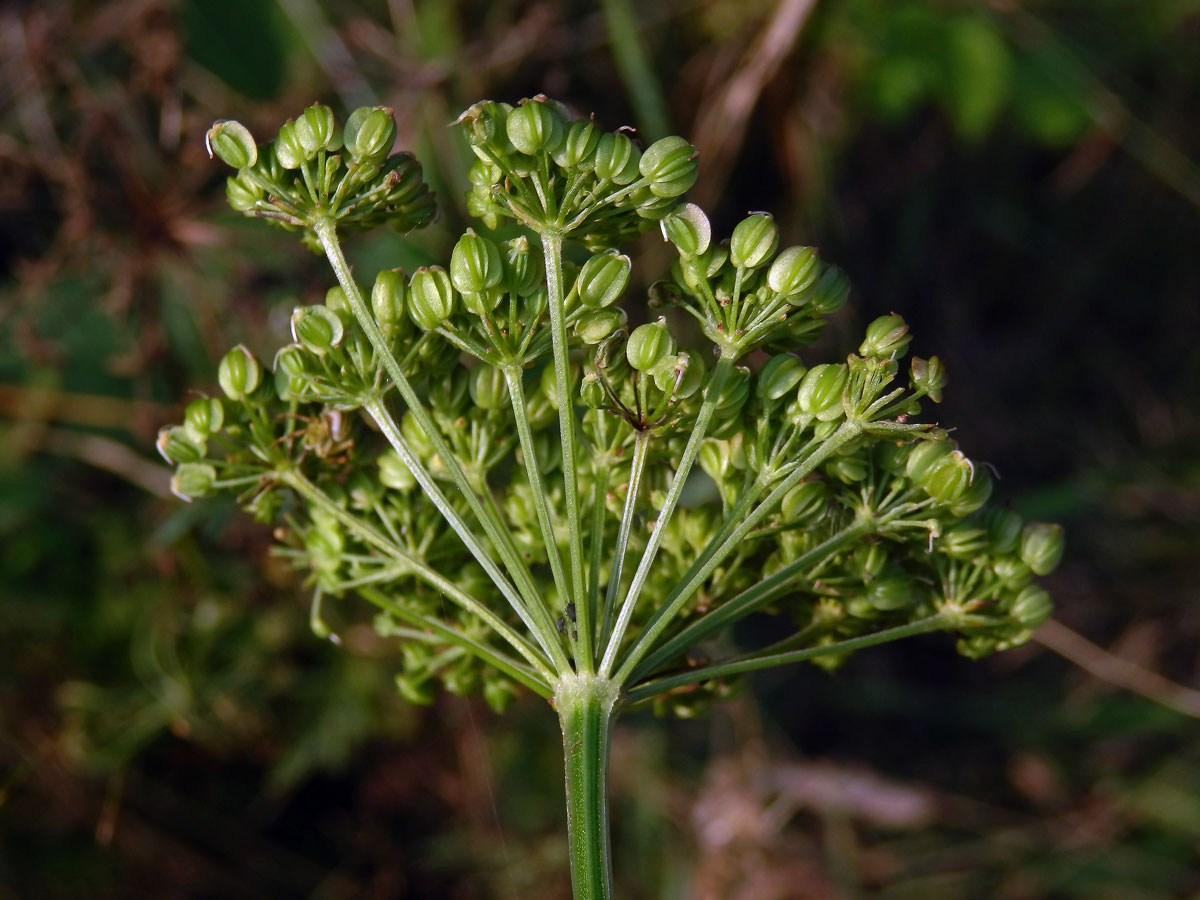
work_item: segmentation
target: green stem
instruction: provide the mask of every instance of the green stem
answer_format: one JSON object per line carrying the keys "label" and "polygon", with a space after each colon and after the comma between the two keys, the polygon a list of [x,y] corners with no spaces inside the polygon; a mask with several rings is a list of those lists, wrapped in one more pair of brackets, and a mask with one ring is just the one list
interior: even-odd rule
{"label": "green stem", "polygon": [[594,654],[601,650],[596,644],[597,636],[593,629],[599,615],[599,585],[604,545],[606,508],[605,504],[609,480],[609,469],[603,466],[600,471],[594,475],[595,480],[593,497],[589,571],[588,576],[588,591],[585,605],[586,621],[586,631],[583,623],[579,628],[581,635],[586,635]]}
{"label": "green stem", "polygon": [[[555,585],[565,605],[570,595],[555,534],[554,527],[533,443],[533,437],[527,417],[526,402],[520,368],[506,366],[503,370],[507,382],[527,477],[531,488],[533,501]],[[590,669],[590,649],[585,651],[589,661],[587,665]],[[581,625],[579,629],[581,633],[586,633]]]}
{"label": "green stem", "polygon": [[830,537],[776,572],[701,617],[660,646],[633,670],[632,677],[636,678],[651,672],[654,668],[685,652],[707,637],[763,607],[774,599],[776,590],[785,587],[789,580],[875,529],[876,523],[868,521],[855,523]]}
{"label": "green stem", "polygon": [[418,460],[382,400],[372,400],[363,407],[376,423],[388,441],[433,503],[472,555],[489,576],[548,656],[553,659],[552,647],[559,645],[551,630],[539,627],[534,621],[529,607],[496,564],[479,539],[449,502],[426,469]]}
{"label": "green stem", "polygon": [[[571,595],[568,599],[576,602],[577,607],[585,601],[583,572],[582,531],[580,523],[576,465],[574,400],[570,385],[562,271],[562,235],[552,232],[542,232],[541,237],[547,280],[548,302],[556,387],[558,402],[566,516],[568,528],[571,575]],[[590,672],[592,663],[590,651],[586,651],[584,658],[579,661]]]}
{"label": "green stem", "polygon": [[298,471],[292,470],[280,475],[280,481],[290,487],[310,502],[323,509],[366,542],[377,549],[410,566],[413,574],[444,594],[465,610],[477,616],[527,660],[540,674],[548,685],[556,679],[545,662],[525,639],[480,601],[465,592],[453,581],[445,577],[418,558],[398,547],[381,534],[346,511]]}
{"label": "green stem", "polygon": [[[570,671],[570,663],[553,627],[551,617],[527,567],[504,541],[504,524],[489,514],[475,493],[460,465],[399,366],[363,297],[342,251],[334,220],[322,219],[313,226],[357,320],[363,329],[391,379],[436,452],[444,463],[454,482],[500,555],[529,607],[538,615],[537,627],[526,623],[561,672]],[[415,478],[422,466],[412,470]]]}
{"label": "green stem", "polygon": [[662,507],[657,516],[650,538],[623,604],[601,664],[600,673],[606,677],[611,673],[642,588],[646,581],[669,522],[687,479],[716,407],[724,382],[733,368],[733,359],[722,356],[705,391],[705,396],[690,436]]}
{"label": "green stem", "polygon": [[631,689],[625,699],[627,706],[639,703],[678,687],[699,682],[803,661],[831,654],[846,653],[876,645],[942,629],[945,619],[941,613],[904,625],[832,644],[781,653],[753,654],[686,671],[677,675],[663,677]]}
{"label": "green stem", "polygon": [[626,655],[617,677],[622,684],[637,666],[641,659],[654,648],[654,643],[695,592],[729,553],[733,552],[746,535],[775,507],[786,493],[841,447],[860,432],[857,425],[845,423],[773,490],[754,511],[739,524],[699,571],[680,589],[674,601],[661,607],[658,613],[646,626]]}
{"label": "green stem", "polygon": [[372,604],[421,630],[422,634],[428,633],[455,646],[477,657],[498,670],[508,675],[540,696],[549,699],[552,695],[552,690],[546,682],[530,669],[502,653],[480,643],[457,629],[447,625],[438,619],[420,614],[392,600],[380,591],[369,587],[361,587],[358,592]]}
{"label": "green stem", "polygon": [[638,432],[635,438],[634,453],[631,462],[631,472],[614,552],[607,589],[600,632],[601,637],[611,634],[626,552],[642,476],[644,470],[649,444],[649,434],[645,432]]}
{"label": "green stem", "polygon": [[611,900],[611,857],[607,800],[607,770],[609,750],[609,738],[618,691],[613,682],[596,677],[567,675],[559,683],[554,700],[563,734],[568,830],[568,844],[574,900]]}

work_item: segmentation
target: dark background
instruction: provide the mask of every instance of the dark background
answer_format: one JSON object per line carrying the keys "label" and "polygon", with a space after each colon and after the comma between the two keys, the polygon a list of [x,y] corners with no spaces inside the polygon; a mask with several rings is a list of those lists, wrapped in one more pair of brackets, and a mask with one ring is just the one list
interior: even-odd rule
{"label": "dark background", "polygon": [[[171,498],[152,441],[194,389],[212,386],[217,358],[233,342],[271,347],[295,302],[319,299],[331,282],[320,261],[285,236],[239,219],[223,207],[222,172],[202,147],[213,118],[237,117],[263,136],[310,102],[390,104],[442,201],[443,223],[411,241],[370,234],[352,249],[363,269],[443,258],[463,226],[464,150],[447,124],[470,102],[547,93],[611,126],[634,124],[647,139],[678,131],[701,148],[701,177],[693,193],[724,235],[747,210],[773,210],[786,243],[812,243],[849,272],[855,289],[827,344],[832,353],[853,346],[866,320],[894,310],[913,324],[915,352],[946,358],[953,380],[938,414],[969,454],[995,465],[999,492],[1026,514],[1067,524],[1068,557],[1051,580],[1059,621],[1022,650],[970,664],[937,637],[862,653],[838,674],[790,669],[757,677],[754,691],[697,722],[622,721],[614,745],[615,862],[622,898],[1158,899],[1200,897],[1200,707],[1183,685],[1199,683],[1200,365],[1200,11],[1192,0],[726,0],[599,3],[295,0],[228,2],[10,3],[0,24],[0,898],[560,898],[567,895],[560,749],[553,716],[529,696],[499,720],[478,703],[442,696],[431,709],[407,707],[393,691],[391,651],[361,619],[337,649],[308,632],[304,590],[267,552],[270,538],[223,501],[185,505]],[[636,247],[635,271],[654,273],[669,257],[653,233]]]}

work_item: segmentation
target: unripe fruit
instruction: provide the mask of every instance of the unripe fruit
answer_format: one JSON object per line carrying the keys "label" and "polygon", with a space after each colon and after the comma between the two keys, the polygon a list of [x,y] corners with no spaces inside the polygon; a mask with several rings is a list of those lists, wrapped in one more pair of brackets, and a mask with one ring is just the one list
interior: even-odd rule
{"label": "unripe fruit", "polygon": [[785,494],[781,502],[780,511],[785,522],[807,525],[815,524],[825,513],[828,500],[828,490],[822,481],[808,481],[800,484]]}
{"label": "unripe fruit", "polygon": [[518,152],[528,155],[533,155],[543,151],[552,152],[562,144],[565,136],[566,126],[564,118],[555,106],[549,103],[534,99],[525,101],[508,115],[506,123],[506,134]]}
{"label": "unripe fruit", "polygon": [[421,267],[414,274],[411,280],[409,290],[409,315],[422,330],[429,331],[435,330],[453,314],[456,296],[448,273],[439,266],[429,267]]}
{"label": "unripe fruit", "polygon": [[785,248],[775,259],[768,271],[767,283],[770,288],[781,296],[789,298],[798,298],[814,282],[818,266],[817,252],[814,247],[796,247]]}
{"label": "unripe fruit", "polygon": [[602,135],[598,141],[595,158],[595,172],[598,178],[610,181],[618,185],[626,185],[631,183],[638,177],[639,169],[640,153],[629,137],[619,131]]}
{"label": "unripe fruit", "polygon": [[344,144],[347,152],[353,161],[372,163],[378,165],[388,156],[394,144],[397,130],[392,109],[385,107],[360,107],[352,112],[347,119],[343,133]]}
{"label": "unripe fruit", "polygon": [[661,221],[660,226],[665,240],[674,244],[682,256],[689,257],[701,255],[707,251],[711,243],[711,225],[706,215],[696,204],[688,203],[679,207]]}
{"label": "unripe fruit", "polygon": [[211,465],[196,463],[184,463],[177,468],[170,481],[170,489],[174,495],[186,501],[205,496],[212,492],[217,473]]}
{"label": "unripe fruit", "polygon": [[200,397],[190,402],[185,411],[184,426],[194,438],[203,439],[219,432],[223,426],[224,420],[224,407],[219,398]]}
{"label": "unripe fruit", "polygon": [[478,235],[472,230],[468,230],[459,240],[453,249],[449,271],[452,284],[459,291],[465,293],[477,293],[498,286],[503,276],[503,270],[498,248],[492,241]]}
{"label": "unripe fruit", "polygon": [[639,171],[649,182],[650,191],[657,197],[674,198],[684,193],[695,183],[697,176],[696,149],[680,136],[669,136],[656,141],[644,152],[639,163]]}
{"label": "unripe fruit", "polygon": [[336,125],[333,113],[329,107],[320,104],[309,107],[295,122],[295,135],[308,158],[313,158],[322,150],[334,148],[336,138],[335,131]]}
{"label": "unripe fruit", "polygon": [[945,366],[936,355],[926,360],[916,357],[911,362],[910,374],[912,385],[915,389],[924,391],[934,403],[940,403],[942,398],[942,392],[948,381],[948,377]]}
{"label": "unripe fruit", "polygon": [[322,356],[341,342],[344,334],[344,327],[340,319],[335,313],[323,306],[298,307],[294,310],[291,320],[291,331],[294,340],[316,355]]}
{"label": "unripe fruit", "polygon": [[901,317],[894,315],[878,317],[868,325],[865,337],[858,350],[861,356],[888,359],[902,357],[912,339],[908,326]]}
{"label": "unripe fruit", "polygon": [[222,390],[230,400],[241,401],[258,387],[262,375],[258,362],[246,347],[239,345],[229,351],[220,362],[218,369],[218,381]]}
{"label": "unripe fruit", "polygon": [[377,323],[384,329],[397,326],[404,320],[408,290],[408,283],[403,269],[382,270],[377,274],[371,295],[371,307]]}
{"label": "unripe fruit", "polygon": [[1053,571],[1061,560],[1064,550],[1064,534],[1060,525],[1036,522],[1027,524],[1020,535],[1020,557],[1036,575],[1046,575]]}
{"label": "unripe fruit", "polygon": [[793,392],[808,370],[797,357],[786,354],[779,354],[770,358],[758,373],[756,385],[756,392],[760,402],[776,401]]}
{"label": "unripe fruit", "polygon": [[625,326],[627,322],[627,315],[621,307],[609,307],[600,309],[584,311],[575,322],[576,333],[585,344],[593,345],[598,344]]}
{"label": "unripe fruit", "polygon": [[658,322],[645,324],[636,328],[630,336],[626,348],[626,357],[631,367],[638,371],[647,372],[654,368],[662,359],[675,352],[675,342],[665,326],[665,319]]}
{"label": "unripe fruit", "polygon": [[631,268],[630,258],[612,249],[593,256],[584,264],[575,282],[578,296],[584,306],[594,309],[610,306],[619,298],[628,285]]}
{"label": "unripe fruit", "polygon": [[581,171],[588,171],[594,167],[596,150],[601,136],[593,121],[573,121],[568,127],[564,141],[554,154],[555,163],[565,169],[575,169]]}
{"label": "unripe fruit", "polygon": [[241,123],[231,120],[222,120],[214,123],[206,135],[206,145],[211,159],[214,155],[233,168],[242,169],[255,165],[258,158],[257,145],[250,131]]}
{"label": "unripe fruit", "polygon": [[469,384],[471,397],[476,406],[485,410],[501,409],[507,406],[509,401],[509,393],[504,373],[498,368],[487,365],[478,368],[472,372]]}
{"label": "unripe fruit", "polygon": [[1017,596],[1013,601],[1011,608],[1011,614],[1020,624],[1030,629],[1036,629],[1049,620],[1053,612],[1053,603],[1049,594],[1043,589],[1035,585],[1027,585]]}
{"label": "unripe fruit", "polygon": [[810,369],[801,381],[797,396],[797,402],[801,412],[822,421],[834,421],[842,416],[842,397],[848,377],[847,366],[840,364],[823,364]]}
{"label": "unripe fruit", "polygon": [[754,269],[764,264],[774,252],[778,244],[778,229],[770,215],[759,213],[744,219],[734,228],[729,247],[730,260],[735,267]]}

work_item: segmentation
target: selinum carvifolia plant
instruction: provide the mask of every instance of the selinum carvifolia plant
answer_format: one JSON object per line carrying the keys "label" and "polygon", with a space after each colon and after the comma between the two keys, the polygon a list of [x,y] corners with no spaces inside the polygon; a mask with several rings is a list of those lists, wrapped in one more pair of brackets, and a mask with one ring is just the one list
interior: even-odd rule
{"label": "selinum carvifolia plant", "polygon": [[[295,309],[289,342],[267,360],[235,346],[218,365],[220,395],[192,400],[182,425],[161,432],[159,450],[176,467],[173,490],[186,499],[230,489],[257,520],[275,525],[281,552],[308,574],[315,631],[325,632],[319,604],[356,595],[376,606],[375,629],[396,641],[396,685],[411,702],[430,703],[439,684],[457,696],[479,692],[498,711],[523,689],[550,701],[563,732],[571,875],[577,899],[611,896],[606,777],[610,730],[619,711],[648,705],[680,716],[694,715],[748,672],[803,661],[834,667],[855,650],[927,632],[954,632],[959,651],[973,658],[1022,643],[1051,614],[1050,598],[1031,578],[1053,570],[1063,552],[1061,530],[987,503],[993,487],[988,468],[964,456],[941,426],[916,422],[925,400],[938,403],[947,377],[939,358],[906,358],[912,336],[896,314],[871,321],[856,353],[818,365],[804,353],[848,296],[848,279],[808,246],[782,247],[771,216],[752,213],[720,241],[702,209],[680,199],[697,177],[697,151],[682,137],[667,137],[642,149],[625,129],[607,132],[541,96],[515,106],[483,101],[457,121],[474,154],[467,207],[482,227],[460,236],[445,266],[383,270],[364,280],[346,262],[343,237],[382,224],[407,232],[432,223],[436,207],[412,155],[392,152],[397,127],[388,108],[358,108],[340,128],[327,106],[312,106],[261,147],[239,122],[218,122],[208,134],[210,150],[235,169],[226,189],[233,208],[291,231],[327,259],[336,281],[320,304]],[[650,321],[632,328],[621,301],[632,274],[621,244],[647,229],[659,229],[676,258],[647,291]],[[786,636],[769,646],[736,652],[728,630],[748,616],[766,614]]]}

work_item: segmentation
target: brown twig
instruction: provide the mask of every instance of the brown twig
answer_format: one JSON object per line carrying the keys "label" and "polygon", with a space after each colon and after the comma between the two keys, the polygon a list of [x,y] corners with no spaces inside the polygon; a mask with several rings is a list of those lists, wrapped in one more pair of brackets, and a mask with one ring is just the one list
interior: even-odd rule
{"label": "brown twig", "polygon": [[744,55],[737,71],[714,100],[705,105],[695,125],[696,144],[701,153],[705,176],[694,192],[702,205],[711,203],[720,192],[736,155],[744,140],[748,122],[763,88],[776,73],[798,38],[816,4],[816,0],[782,0],[769,23]]}
{"label": "brown twig", "polygon": [[1097,646],[1070,628],[1055,620],[1050,620],[1034,634],[1034,640],[1078,666],[1096,678],[1110,684],[1130,691],[1185,715],[1200,719],[1200,692],[1181,685]]}

